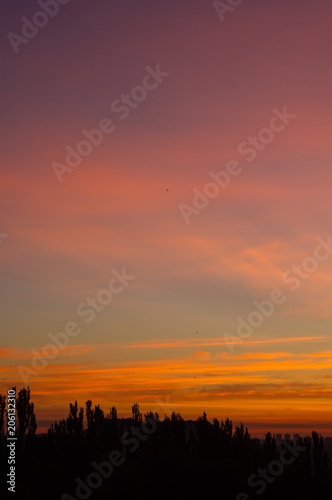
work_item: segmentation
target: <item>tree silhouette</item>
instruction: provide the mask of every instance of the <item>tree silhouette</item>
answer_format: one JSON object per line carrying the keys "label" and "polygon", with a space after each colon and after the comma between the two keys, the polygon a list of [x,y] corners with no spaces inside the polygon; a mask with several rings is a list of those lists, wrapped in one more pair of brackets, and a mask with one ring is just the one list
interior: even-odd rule
{"label": "tree silhouette", "polygon": [[84,411],[82,407],[78,409],[78,404],[76,400],[74,404],[69,403],[70,408],[69,415],[66,422],[66,425],[68,432],[77,436],[81,434],[83,430],[83,421]]}
{"label": "tree silhouette", "polygon": [[[132,405],[130,418],[119,418],[115,406],[110,406],[106,417],[100,405],[93,406],[91,399],[85,402],[86,428],[84,424],[84,410],[75,402],[69,404],[69,415],[50,426],[47,435],[36,435],[36,423],[33,404],[30,399],[30,388],[24,388],[17,394],[17,405],[18,433],[23,442],[17,455],[18,486],[22,491],[20,498],[32,499],[45,497],[45,490],[49,500],[69,499],[76,498],[77,478],[86,484],[99,484],[98,473],[103,480],[100,487],[94,489],[93,498],[97,500],[125,498],[134,495],[139,499],[154,495],[161,483],[163,485],[162,498],[169,498],[176,490],[176,498],[199,498],[213,495],[218,487],[223,498],[256,498],[253,491],[248,490],[248,478],[258,471],[272,471],[269,466],[280,459],[280,451],[285,450],[286,458],[290,460],[284,467],[282,474],[269,484],[267,491],[259,497],[263,500],[293,499],[310,500],[318,498],[330,498],[332,491],[332,471],[329,467],[324,438],[316,432],[299,440],[297,445],[304,448],[298,454],[294,448],[294,456],[284,442],[278,448],[274,436],[268,431],[263,441],[250,437],[248,429],[242,422],[234,428],[231,419],[209,421],[205,412],[194,421],[185,421],[181,414],[173,411],[171,415],[161,420],[156,412],[149,411],[144,414],[144,421],[137,402]],[[6,410],[6,398],[0,395],[0,470],[5,470],[7,459],[4,435],[4,421]],[[124,463],[110,469],[110,457],[122,457],[126,459]],[[0,498],[5,497],[5,490],[0,482]],[[139,444],[135,452],[129,453],[135,442]]]}
{"label": "tree silhouette", "polygon": [[37,425],[36,418],[34,410],[34,403],[30,402],[30,387],[21,389],[18,393],[16,401],[16,410],[18,427],[17,431],[19,438],[23,438],[26,433],[31,436],[35,435],[37,429]]}
{"label": "tree silhouette", "polygon": [[117,411],[115,406],[113,406],[110,410],[110,418],[112,422],[112,423],[116,423],[117,421]]}
{"label": "tree silhouette", "polygon": [[139,405],[138,403],[134,403],[134,404],[132,407],[132,420],[135,425],[139,425],[142,421],[142,415],[139,409]]}
{"label": "tree silhouette", "polygon": [[276,456],[276,440],[269,431],[265,436],[265,440],[263,444],[263,452],[265,460],[268,462],[272,461]]}

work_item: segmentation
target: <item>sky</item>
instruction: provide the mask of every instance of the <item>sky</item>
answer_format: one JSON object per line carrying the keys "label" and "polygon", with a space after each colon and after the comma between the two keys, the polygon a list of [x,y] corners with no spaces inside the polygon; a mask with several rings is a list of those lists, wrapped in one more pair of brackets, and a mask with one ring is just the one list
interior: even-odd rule
{"label": "sky", "polygon": [[205,410],[208,418],[242,420],[253,435],[263,436],[266,431],[310,433],[313,429],[331,436],[332,399],[331,296],[332,273],[331,182],[332,41],[330,1],[247,0],[225,10],[206,0],[139,1],[73,0],[60,4],[18,0],[12,3],[1,0],[1,153],[0,218],[1,340],[0,393],[30,385],[40,431],[67,415],[70,401],[83,406],[88,398],[106,410],[115,405],[121,417],[130,416],[132,403],[139,402],[142,412],[159,408],[159,415],[179,411],[184,418],[195,419]]}

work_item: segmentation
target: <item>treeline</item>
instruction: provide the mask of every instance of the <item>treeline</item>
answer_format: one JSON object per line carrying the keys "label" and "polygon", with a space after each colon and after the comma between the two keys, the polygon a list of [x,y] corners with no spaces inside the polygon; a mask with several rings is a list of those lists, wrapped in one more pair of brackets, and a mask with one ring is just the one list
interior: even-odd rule
{"label": "treeline", "polygon": [[[322,436],[314,432],[296,442],[290,441],[277,445],[275,437],[268,432],[262,441],[250,437],[248,430],[242,423],[234,427],[230,419],[208,421],[205,411],[196,421],[185,421],[179,413],[173,412],[170,417],[153,412],[141,413],[137,403],[133,404],[131,418],[119,418],[114,405],[105,413],[99,405],[93,405],[91,400],[86,401],[85,408],[78,406],[77,401],[69,405],[68,417],[52,424],[46,434],[37,434],[37,424],[29,387],[17,392],[16,408],[17,412],[17,478],[16,499],[35,500],[41,498],[69,500],[80,499],[128,499],[134,496],[141,500],[150,494],[162,499],[199,498],[215,495],[216,490],[221,498],[237,500],[295,498],[306,500],[317,498],[332,498],[332,475]],[[0,439],[1,481],[0,498],[6,498],[6,398],[0,395]]]}

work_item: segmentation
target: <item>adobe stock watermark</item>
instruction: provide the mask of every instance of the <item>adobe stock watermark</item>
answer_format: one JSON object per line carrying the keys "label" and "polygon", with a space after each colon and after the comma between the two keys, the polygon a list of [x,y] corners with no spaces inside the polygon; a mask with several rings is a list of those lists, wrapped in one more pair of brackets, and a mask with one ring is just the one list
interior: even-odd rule
{"label": "adobe stock watermark", "polygon": [[21,34],[19,35],[13,32],[9,32],[7,36],[15,54],[19,54],[19,48],[22,44],[27,45],[31,39],[35,38],[39,32],[39,29],[44,28],[49,23],[49,19],[54,17],[60,12],[60,6],[68,4],[71,0],[39,0],[38,3],[42,10],[36,11],[30,20],[26,17],[22,17],[21,20],[23,24],[21,30]]}
{"label": "adobe stock watermark", "polygon": [[[270,292],[269,298],[259,302],[255,300],[253,304],[255,308],[251,311],[246,320],[240,316],[237,317],[238,324],[236,330],[237,335],[226,333],[222,335],[226,342],[229,352],[234,354],[234,344],[243,344],[245,340],[253,334],[255,328],[262,326],[265,320],[273,314],[276,306],[282,305],[287,299],[285,292],[280,289],[275,289]],[[332,255],[332,240],[329,234],[325,242],[321,237],[316,238],[318,244],[315,248],[312,256],[307,257],[302,261],[300,265],[294,265],[282,275],[281,279],[284,284],[291,285],[289,289],[293,292],[299,289],[302,283],[310,277],[310,275],[318,269],[319,263],[324,262]]]}
{"label": "adobe stock watermark", "polygon": [[[99,122],[97,128],[90,130],[83,129],[81,132],[84,137],[74,148],[68,144],[65,148],[67,152],[65,163],[61,163],[54,161],[51,165],[59,182],[63,182],[64,173],[70,173],[82,163],[83,159],[91,155],[94,148],[98,147],[102,144],[105,135],[109,135],[115,131],[116,127],[111,118],[102,118]],[[156,89],[170,73],[161,71],[159,63],[154,70],[151,66],[145,66],[146,74],[143,78],[141,84],[133,87],[129,94],[123,93],[119,98],[114,100],[110,106],[112,112],[120,117],[117,117],[122,121],[128,118],[132,111],[136,109],[147,97],[148,93]]]}
{"label": "adobe stock watermark", "polygon": [[99,462],[93,461],[91,465],[93,469],[85,479],[84,481],[78,477],[75,480],[77,485],[75,491],[75,497],[66,493],[61,496],[61,500],[87,500],[95,490],[102,486],[104,480],[107,480],[113,473],[115,467],[119,467],[125,463],[127,452],[131,453],[135,453],[143,442],[147,441],[156,431],[160,421],[158,411],[163,408],[169,407],[169,396],[165,405],[159,400],[155,401],[159,404],[152,411],[153,418],[147,418],[141,422],[139,426],[132,425],[129,432],[127,429],[120,437],[120,441],[126,453],[124,454],[118,450],[112,450],[109,454],[106,460]]}
{"label": "adobe stock watermark", "polygon": [[230,0],[224,1],[218,0],[214,0],[213,2],[213,6],[221,22],[225,21],[225,14],[234,11],[236,7],[242,4],[244,0]]}
{"label": "adobe stock watermark", "polygon": [[[283,473],[285,465],[293,464],[297,458],[299,458],[301,452],[305,451],[307,448],[303,446],[299,446],[294,439],[293,442],[293,447],[287,440],[283,440],[283,448],[279,456],[279,460],[275,460],[271,461],[266,469],[259,468],[257,472],[249,476],[247,483],[249,487],[256,488],[253,494],[258,495],[265,492],[268,484],[272,484],[276,479],[279,476]],[[244,492],[242,492],[237,495],[236,500],[250,500],[250,495]],[[288,459],[286,456],[288,453]]]}
{"label": "adobe stock watermark", "polygon": [[[238,161],[233,160],[228,162],[224,170],[216,172],[210,171],[209,175],[214,182],[209,182],[203,187],[203,192],[194,187],[193,191],[194,195],[191,206],[183,203],[178,206],[181,214],[186,224],[190,224],[190,217],[194,215],[199,215],[209,204],[211,199],[215,198],[219,195],[221,190],[229,186],[232,178],[238,176],[243,170]],[[288,125],[296,118],[296,115],[288,113],[287,106],[284,106],[282,112],[276,108],[272,109],[273,115],[267,127],[260,129],[256,136],[250,135],[238,145],[237,150],[239,154],[246,157],[247,164],[253,162],[259,152],[263,151],[274,139],[276,134],[283,132]]]}
{"label": "adobe stock watermark", "polygon": [[[55,359],[59,354],[69,343],[70,339],[78,336],[82,330],[76,321],[68,321],[62,331],[55,333],[48,333],[48,337],[53,342],[47,344],[39,351],[34,348],[30,350],[33,356],[30,367],[22,365],[18,366],[17,369],[23,381],[27,383],[30,377],[37,375],[48,366],[50,360]],[[127,287],[129,282],[135,279],[135,276],[128,275],[123,267],[120,273],[113,269],[112,272],[112,277],[108,283],[107,288],[100,289],[94,297],[87,297],[85,301],[77,305],[76,314],[78,317],[83,318],[86,324],[91,323],[95,318],[97,313],[101,312],[113,301],[113,296],[120,293]]]}

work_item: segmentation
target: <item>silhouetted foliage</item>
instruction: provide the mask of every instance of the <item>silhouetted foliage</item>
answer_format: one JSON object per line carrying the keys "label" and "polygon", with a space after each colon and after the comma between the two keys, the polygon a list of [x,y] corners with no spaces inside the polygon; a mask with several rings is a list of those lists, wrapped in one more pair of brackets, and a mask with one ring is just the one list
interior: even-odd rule
{"label": "silhouetted foliage", "polygon": [[[86,485],[87,477],[92,473],[101,475],[100,486],[91,490],[91,500],[157,496],[162,499],[199,498],[213,496],[217,490],[225,500],[241,498],[254,499],[258,495],[248,483],[248,478],[278,462],[281,452],[288,453],[294,442],[276,442],[275,436],[268,432],[263,440],[251,438],[247,428],[242,422],[234,427],[231,419],[209,421],[205,412],[195,421],[185,421],[180,413],[174,412],[160,420],[158,413],[150,411],[142,415],[137,402],[133,404],[130,418],[119,418],[116,407],[112,405],[106,416],[99,405],[93,406],[91,399],[85,402],[85,410],[76,402],[70,404],[68,417],[53,423],[46,434],[36,434],[36,421],[33,404],[30,399],[30,388],[20,390],[17,396],[17,432],[24,444],[17,456],[18,466],[18,498],[26,500],[41,498],[71,500],[76,498],[77,478]],[[332,497],[332,473],[324,440],[316,431],[310,436],[300,437],[297,444],[301,449],[277,477],[271,476],[266,488],[259,496],[262,500],[293,499],[307,500]],[[0,449],[1,471],[6,468],[5,425],[6,398],[0,395]],[[113,452],[118,464],[109,469],[107,464]],[[1,498],[5,496],[5,486],[0,485]]]}
{"label": "silhouetted foliage", "polygon": [[132,407],[132,420],[135,425],[137,425],[142,422],[142,415],[140,412],[139,408],[139,404],[135,403]]}
{"label": "silhouetted foliage", "polygon": [[17,428],[17,432],[18,436],[22,439],[25,434],[28,433],[28,435],[34,436],[36,432],[37,428],[37,424],[34,409],[34,403],[30,402],[30,387],[24,388],[18,392],[16,403]]}

